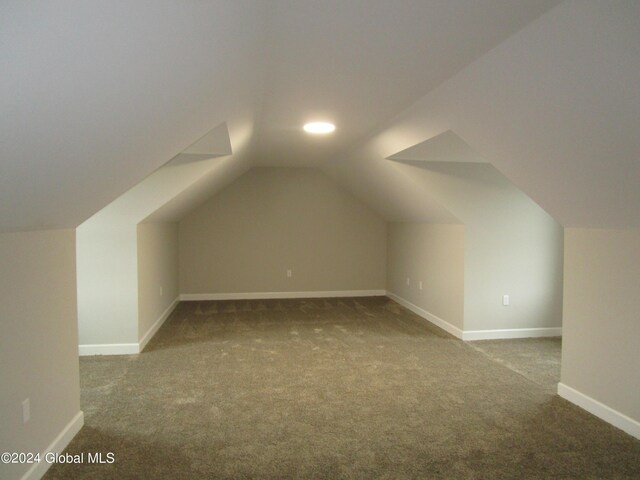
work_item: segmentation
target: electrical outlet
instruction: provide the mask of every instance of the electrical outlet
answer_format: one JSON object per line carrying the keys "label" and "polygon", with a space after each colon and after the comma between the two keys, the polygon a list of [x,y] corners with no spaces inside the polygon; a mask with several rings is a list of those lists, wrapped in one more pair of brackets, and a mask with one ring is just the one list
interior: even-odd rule
{"label": "electrical outlet", "polygon": [[419,282],[418,286],[419,290],[423,290],[423,285],[422,281],[419,281]]}
{"label": "electrical outlet", "polygon": [[503,295],[502,302],[503,306],[509,306],[510,304],[510,299],[509,295]]}
{"label": "electrical outlet", "polygon": [[22,402],[22,414],[23,424],[26,424],[30,419],[30,400],[31,399],[27,398]]}
{"label": "electrical outlet", "polygon": [[410,286],[410,279],[408,276],[406,279],[406,285],[409,286]]}
{"label": "electrical outlet", "polygon": [[286,273],[287,277],[287,278],[291,278],[292,276],[292,271],[291,269],[287,269]]}
{"label": "electrical outlet", "polygon": [[161,285],[159,288],[159,292],[160,296],[163,296],[163,288]]}

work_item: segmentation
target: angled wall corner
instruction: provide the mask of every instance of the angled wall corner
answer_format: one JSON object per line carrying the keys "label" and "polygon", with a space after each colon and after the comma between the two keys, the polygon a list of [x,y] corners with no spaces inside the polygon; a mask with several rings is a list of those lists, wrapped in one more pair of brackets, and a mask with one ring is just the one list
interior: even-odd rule
{"label": "angled wall corner", "polygon": [[490,163],[480,155],[451,130],[447,130],[439,134],[387,157],[388,160],[411,162],[414,161],[423,163],[428,162],[482,163]]}
{"label": "angled wall corner", "polygon": [[162,286],[151,287],[145,284],[153,277],[144,272],[153,268],[154,262],[149,257],[149,250],[160,256],[157,262],[170,264],[172,255],[177,260],[177,221],[169,215],[152,221],[165,226],[139,228],[139,224],[148,220],[155,212],[166,208],[196,185],[200,185],[203,178],[222,183],[242,171],[231,158],[231,144],[226,123],[222,123],[185,149],[171,160],[77,227],[78,322],[80,355],[138,353],[166,318],[177,297],[177,268],[167,266]]}
{"label": "angled wall corner", "polygon": [[[558,335],[561,331],[562,299],[563,229],[558,223],[452,131],[450,130],[392,155],[386,159],[401,163],[408,182],[422,183],[438,201],[464,222],[464,318],[460,336],[465,339],[477,339],[528,336]],[[419,307],[427,311],[434,307],[425,301]],[[509,295],[510,305],[503,305],[503,295]],[[391,288],[401,289],[407,286],[392,284]]]}
{"label": "angled wall corner", "polygon": [[233,154],[228,127],[226,121],[222,123],[208,132],[169,161],[165,166],[185,164],[229,155]]}
{"label": "angled wall corner", "polygon": [[223,122],[208,132],[203,136],[181,152],[183,154],[212,155],[216,156],[231,155],[232,153],[232,147],[228,127],[226,122]]}

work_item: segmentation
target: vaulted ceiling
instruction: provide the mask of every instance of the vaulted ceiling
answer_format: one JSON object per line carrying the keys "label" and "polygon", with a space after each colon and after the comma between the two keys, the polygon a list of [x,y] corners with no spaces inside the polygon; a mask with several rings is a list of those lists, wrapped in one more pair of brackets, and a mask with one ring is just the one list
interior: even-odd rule
{"label": "vaulted ceiling", "polygon": [[[0,227],[2,231],[76,226],[187,148],[212,128],[226,122],[233,152],[163,211],[174,217],[254,165],[291,165],[320,167],[391,220],[457,221],[425,188],[407,179],[410,167],[385,159],[450,129],[566,226],[640,226],[640,88],[640,3],[631,1],[547,0],[327,0],[123,1],[101,2],[63,0],[34,6],[28,2],[4,0],[0,5]],[[332,120],[338,128],[331,137],[313,138],[301,132],[303,122],[317,118]]]}

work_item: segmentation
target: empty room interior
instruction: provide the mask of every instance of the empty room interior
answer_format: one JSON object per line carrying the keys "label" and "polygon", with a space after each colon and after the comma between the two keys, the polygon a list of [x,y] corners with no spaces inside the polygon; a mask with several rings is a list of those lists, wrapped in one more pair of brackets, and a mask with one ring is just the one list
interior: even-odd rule
{"label": "empty room interior", "polygon": [[633,0],[280,0],[27,2],[8,0],[0,3],[0,450],[0,479],[255,478],[640,479],[640,2]]}

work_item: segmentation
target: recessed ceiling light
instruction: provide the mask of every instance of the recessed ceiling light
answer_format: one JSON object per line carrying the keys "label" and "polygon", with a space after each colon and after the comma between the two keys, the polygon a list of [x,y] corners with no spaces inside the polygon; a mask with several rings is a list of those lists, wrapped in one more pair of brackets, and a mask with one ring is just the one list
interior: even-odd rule
{"label": "recessed ceiling light", "polygon": [[309,133],[316,134],[327,134],[333,132],[335,129],[335,125],[331,123],[327,122],[312,122],[304,125],[304,130]]}

